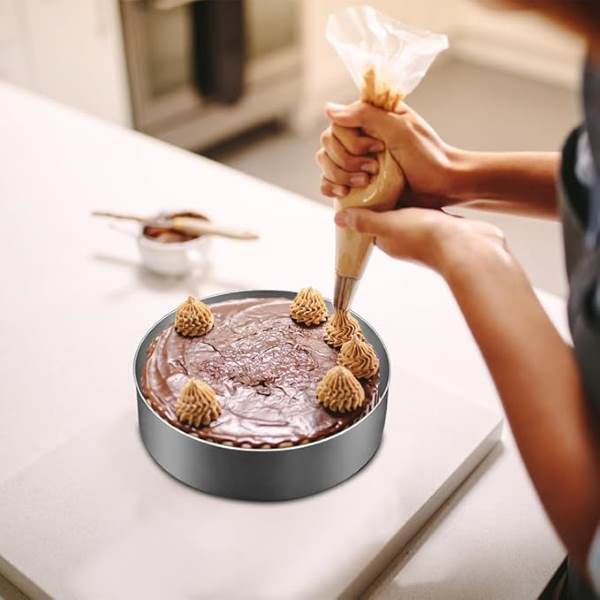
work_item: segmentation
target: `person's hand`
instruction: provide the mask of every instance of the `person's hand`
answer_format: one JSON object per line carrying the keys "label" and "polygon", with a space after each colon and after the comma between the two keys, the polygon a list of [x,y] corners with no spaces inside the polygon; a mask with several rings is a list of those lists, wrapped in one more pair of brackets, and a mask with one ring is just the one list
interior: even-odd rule
{"label": "person's hand", "polygon": [[401,205],[437,208],[455,203],[455,173],[460,162],[461,152],[445,143],[424,119],[403,103],[398,113],[387,112],[360,101],[348,105],[327,104],[326,112],[332,123],[321,135],[321,148],[317,151],[316,159],[322,170],[321,191],[324,195],[342,197],[348,193],[351,187],[362,187],[368,184],[370,176],[377,174],[377,162],[372,154],[387,147],[405,175],[407,185],[399,201]]}
{"label": "person's hand", "polygon": [[503,233],[498,227],[488,223],[449,215],[439,210],[418,208],[402,208],[386,212],[377,212],[367,209],[352,208],[338,212],[335,217],[336,224],[340,227],[353,229],[373,236],[377,246],[392,257],[416,262],[426,265],[447,278],[454,267],[458,264],[465,264],[470,257],[494,254],[503,260],[513,260],[507,249]]}

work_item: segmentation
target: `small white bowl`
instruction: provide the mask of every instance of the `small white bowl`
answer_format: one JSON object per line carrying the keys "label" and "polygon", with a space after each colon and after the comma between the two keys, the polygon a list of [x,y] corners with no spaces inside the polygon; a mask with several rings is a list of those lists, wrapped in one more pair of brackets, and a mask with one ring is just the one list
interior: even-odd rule
{"label": "small white bowl", "polygon": [[204,266],[207,262],[210,243],[210,236],[204,236],[183,242],[171,242],[167,243],[154,240],[140,233],[137,239],[138,246],[144,266],[153,272],[163,275],[181,276],[187,274],[192,270]]}

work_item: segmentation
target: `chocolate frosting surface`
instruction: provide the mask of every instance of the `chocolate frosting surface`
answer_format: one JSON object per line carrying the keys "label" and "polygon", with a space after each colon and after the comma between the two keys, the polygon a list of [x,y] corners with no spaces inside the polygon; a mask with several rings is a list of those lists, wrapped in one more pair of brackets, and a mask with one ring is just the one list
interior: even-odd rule
{"label": "chocolate frosting surface", "polygon": [[[210,305],[216,320],[213,329],[202,337],[188,338],[179,335],[171,325],[156,337],[150,346],[142,378],[142,392],[159,415],[178,428],[208,440],[240,446],[267,447],[304,443],[330,435],[346,427],[371,410],[377,398],[378,375],[361,383],[365,389],[366,399],[364,406],[356,411],[340,415],[331,413],[316,403],[316,386],[325,373],[336,364],[338,353],[323,341],[323,325],[309,328],[294,322],[289,316],[290,299],[248,299]],[[203,380],[213,387],[222,406],[222,414],[208,426],[193,427],[178,422],[173,405],[183,387],[191,377]]]}

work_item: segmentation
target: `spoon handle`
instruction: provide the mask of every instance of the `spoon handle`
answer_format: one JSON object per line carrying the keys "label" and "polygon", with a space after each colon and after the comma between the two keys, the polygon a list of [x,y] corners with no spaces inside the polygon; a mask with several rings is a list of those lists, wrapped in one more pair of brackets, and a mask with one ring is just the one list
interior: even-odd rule
{"label": "spoon handle", "polygon": [[102,217],[106,217],[116,219],[135,221],[141,223],[145,223],[148,219],[144,217],[133,215],[100,211],[92,211],[92,216]]}
{"label": "spoon handle", "polygon": [[174,217],[170,223],[173,228],[192,235],[213,235],[232,239],[245,240],[255,240],[260,237],[255,232],[213,224],[212,222],[186,217]]}

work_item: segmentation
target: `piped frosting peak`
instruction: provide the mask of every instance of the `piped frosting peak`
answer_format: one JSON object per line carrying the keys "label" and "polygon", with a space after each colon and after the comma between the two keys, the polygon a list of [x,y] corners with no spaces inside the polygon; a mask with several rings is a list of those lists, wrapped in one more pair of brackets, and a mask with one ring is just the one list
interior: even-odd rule
{"label": "piped frosting peak", "polygon": [[177,333],[185,337],[194,337],[204,335],[211,330],[214,324],[214,317],[208,305],[190,296],[177,308],[174,327]]}
{"label": "piped frosting peak", "polygon": [[352,373],[346,368],[342,366],[337,366],[330,369],[321,380],[317,386],[316,393],[318,402],[328,409],[334,412],[343,413],[355,410],[363,405],[365,400],[365,393],[363,388],[360,383]]}
{"label": "piped frosting peak", "polygon": [[217,419],[221,413],[221,407],[217,399],[216,394],[212,387],[203,381],[196,379],[190,379],[182,389],[174,408],[179,421],[197,427],[204,425],[208,425],[213,421]]}
{"label": "piped frosting peak", "polygon": [[363,336],[358,321],[347,311],[336,310],[333,316],[328,322],[325,328],[324,339],[329,345],[335,348],[340,348],[346,342],[356,335]]}
{"label": "piped frosting peak", "polygon": [[290,309],[290,317],[295,321],[310,326],[316,326],[326,321],[329,315],[324,299],[320,292],[311,287],[307,287],[300,290],[292,302]]}
{"label": "piped frosting peak", "polygon": [[371,345],[359,335],[354,335],[351,339],[342,345],[337,360],[338,365],[345,367],[351,371],[356,378],[369,378],[376,374],[379,368],[379,360],[375,351]]}

